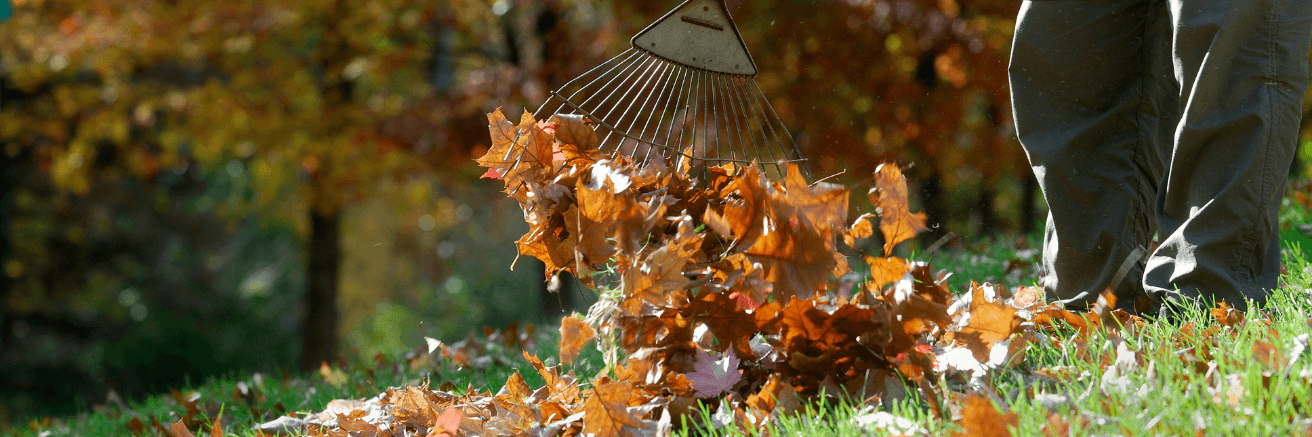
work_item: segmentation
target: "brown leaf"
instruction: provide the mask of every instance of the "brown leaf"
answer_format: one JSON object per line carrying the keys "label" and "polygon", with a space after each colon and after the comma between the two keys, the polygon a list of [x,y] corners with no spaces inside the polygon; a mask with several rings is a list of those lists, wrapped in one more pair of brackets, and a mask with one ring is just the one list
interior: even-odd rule
{"label": "brown leaf", "polygon": [[988,302],[985,297],[984,286],[979,285],[972,282],[972,299],[970,304],[968,324],[955,333],[955,340],[969,349],[977,360],[981,362],[988,362],[992,348],[995,344],[1008,338],[1019,329],[1023,321],[1018,315],[1017,309],[999,302]]}
{"label": "brown leaf", "polygon": [[398,421],[411,423],[431,428],[437,417],[437,413],[427,398],[427,388],[409,386],[401,391],[395,393],[391,400],[393,417]]}
{"label": "brown leaf", "polygon": [[770,378],[761,388],[758,393],[748,396],[745,404],[754,409],[770,415],[787,416],[802,409],[802,402],[793,386],[783,379],[778,373],[773,373]]}
{"label": "brown leaf", "polygon": [[572,315],[562,319],[560,330],[561,339],[559,349],[559,356],[562,364],[572,364],[584,345],[596,336],[595,330],[585,322],[576,316]]}
{"label": "brown leaf", "polygon": [[170,425],[170,430],[173,436],[174,437],[196,437],[189,430],[181,419],[177,422],[175,422]]}
{"label": "brown leaf", "polygon": [[222,416],[221,414],[216,417],[213,423],[210,433],[211,437],[224,437],[224,434],[221,423]]}
{"label": "brown leaf", "polygon": [[499,394],[504,394],[509,401],[517,403],[523,402],[525,398],[532,394],[532,390],[517,369],[511,376],[509,376],[506,383]]}
{"label": "brown leaf", "polygon": [[869,289],[873,292],[879,292],[886,284],[895,283],[903,278],[908,270],[907,262],[903,259],[894,257],[880,258],[865,256],[865,259],[870,267],[870,280]]}
{"label": "brown leaf", "polygon": [[1254,357],[1268,369],[1278,371],[1283,369],[1288,365],[1288,361],[1282,353],[1271,344],[1261,340],[1256,340],[1253,345]]}
{"label": "brown leaf", "polygon": [[832,234],[822,234],[814,227],[803,224],[798,216],[785,213],[789,208],[772,201],[772,208],[766,222],[767,229],[745,253],[751,261],[762,265],[764,278],[773,284],[773,292],[776,300],[784,301],[793,297],[808,299],[833,276],[843,275],[848,269],[845,256],[835,250]]}
{"label": "brown leaf", "polygon": [[655,422],[641,419],[629,412],[628,405],[633,389],[632,385],[624,381],[610,381],[603,378],[590,393],[586,398],[583,409],[586,414],[584,420],[583,433],[599,436],[618,436],[639,435],[638,431],[655,427]]}
{"label": "brown leaf", "polygon": [[525,111],[518,126],[509,122],[498,108],[488,116],[492,145],[486,154],[476,160],[483,167],[496,170],[505,180],[507,187],[517,187],[526,182],[543,182],[548,173],[553,167],[553,148],[554,138],[539,127],[531,114]]}
{"label": "brown leaf", "polygon": [[463,417],[463,412],[458,408],[452,407],[446,409],[441,415],[436,418],[431,428],[430,435],[437,437],[453,437],[458,433]]}
{"label": "brown leaf", "polygon": [[1217,302],[1216,307],[1211,310],[1212,317],[1221,325],[1233,328],[1244,321],[1244,314],[1231,307],[1225,302]]}
{"label": "brown leaf", "polygon": [[766,206],[768,181],[757,165],[753,163],[735,176],[725,176],[727,181],[719,191],[720,204],[706,209],[704,220],[707,225],[722,238],[732,241],[737,247],[750,247],[765,230],[762,223],[766,210]]}
{"label": "brown leaf", "polygon": [[1015,413],[1002,414],[994,407],[992,402],[985,396],[974,394],[967,397],[963,403],[962,416],[958,423],[963,427],[965,431],[953,433],[959,437],[993,437],[1013,435],[1013,430],[1018,426],[1019,418]]}
{"label": "brown leaf", "polygon": [[557,141],[563,144],[573,145],[582,150],[594,150],[598,148],[598,137],[595,131],[595,124],[591,119],[579,114],[556,114],[549,117],[550,122],[556,125],[554,134]]}
{"label": "brown leaf", "polygon": [[637,297],[659,306],[667,304],[670,292],[681,290],[691,282],[684,274],[684,269],[693,256],[693,252],[700,244],[703,235],[690,232],[680,234],[679,238],[672,239],[642,259],[638,260],[636,265],[628,267],[623,273],[621,287],[625,297]]}
{"label": "brown leaf", "polygon": [[855,247],[856,240],[869,238],[874,234],[874,226],[872,220],[876,220],[876,215],[868,213],[860,215],[847,231],[843,234],[845,243],[850,247]]}
{"label": "brown leaf", "polygon": [[135,435],[139,435],[144,433],[144,424],[139,417],[133,416],[127,425],[130,431]]}
{"label": "brown leaf", "polygon": [[757,327],[754,316],[748,313],[737,305],[736,299],[730,299],[726,293],[716,292],[705,292],[695,298],[685,307],[681,311],[687,319],[705,324],[711,333],[720,342],[715,349],[722,352],[726,350],[732,345],[740,357],[750,357],[755,356],[749,344],[751,336],[757,332]]}
{"label": "brown leaf", "polygon": [[926,217],[923,212],[911,213],[909,208],[906,181],[900,170],[896,165],[882,164],[875,170],[876,188],[871,191],[871,202],[878,205],[881,218],[880,229],[885,241],[884,250],[886,256],[890,256],[894,247],[901,242],[914,237],[918,233],[927,230],[926,223]]}

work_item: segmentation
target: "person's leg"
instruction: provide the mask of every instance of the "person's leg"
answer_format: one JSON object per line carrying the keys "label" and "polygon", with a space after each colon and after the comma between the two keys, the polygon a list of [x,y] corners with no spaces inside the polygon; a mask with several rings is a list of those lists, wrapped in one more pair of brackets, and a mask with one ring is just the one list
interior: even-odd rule
{"label": "person's leg", "polygon": [[1167,4],[1158,0],[1025,1],[1019,15],[1009,71],[1017,132],[1050,208],[1044,243],[1044,287],[1049,301],[1066,300],[1071,309],[1085,308],[1109,287],[1114,287],[1119,307],[1132,311],[1142,294],[1141,280],[1145,250],[1154,233],[1154,201],[1175,119],[1177,90],[1171,73]]}
{"label": "person's leg", "polygon": [[1150,294],[1175,302],[1187,302],[1199,297],[1224,301],[1235,308],[1246,308],[1245,298],[1264,303],[1270,290],[1277,286],[1280,258],[1277,216],[1297,138],[1304,94],[1308,84],[1308,56],[1312,35],[1312,0],[1170,0],[1174,35],[1175,74],[1181,86],[1182,117],[1177,128],[1167,176],[1157,204],[1162,243],[1148,261],[1143,285]]}

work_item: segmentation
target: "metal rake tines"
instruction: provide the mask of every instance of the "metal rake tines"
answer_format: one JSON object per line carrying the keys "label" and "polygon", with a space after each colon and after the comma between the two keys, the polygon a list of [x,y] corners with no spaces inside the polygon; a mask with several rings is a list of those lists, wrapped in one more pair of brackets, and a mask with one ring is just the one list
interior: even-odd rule
{"label": "metal rake tines", "polygon": [[757,69],[726,9],[723,0],[688,0],[631,39],[632,47],[562,86],[533,114],[538,120],[559,113],[582,115],[594,122],[600,149],[614,157],[622,154],[631,158],[635,164],[646,166],[659,158],[680,167],[688,161],[694,166],[732,162],[745,165],[757,160],[766,165],[797,163],[805,171],[805,161],[789,131],[754,80]]}

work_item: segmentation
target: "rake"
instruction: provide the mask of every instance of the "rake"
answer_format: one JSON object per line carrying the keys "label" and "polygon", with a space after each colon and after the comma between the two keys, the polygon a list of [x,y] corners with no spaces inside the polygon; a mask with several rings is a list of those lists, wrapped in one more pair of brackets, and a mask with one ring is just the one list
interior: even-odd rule
{"label": "rake", "polygon": [[807,179],[811,178],[795,141],[754,80],[758,70],[730,15],[724,0],[687,0],[633,37],[630,48],[555,90],[533,115],[537,119],[559,113],[581,115],[592,121],[600,140],[598,148],[614,157],[624,154],[642,167],[657,159],[673,163],[679,168],[686,164],[694,167],[727,163],[748,164],[756,160],[782,174],[782,166],[796,162]]}

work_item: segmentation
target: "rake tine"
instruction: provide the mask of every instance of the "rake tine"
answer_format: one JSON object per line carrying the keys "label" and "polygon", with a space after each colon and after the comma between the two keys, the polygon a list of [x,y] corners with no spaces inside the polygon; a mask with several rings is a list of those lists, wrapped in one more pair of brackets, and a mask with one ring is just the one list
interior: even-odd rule
{"label": "rake tine", "polygon": [[[624,96],[627,95],[634,85],[627,83],[631,80],[638,81],[650,71],[651,66],[654,62],[655,58],[644,56],[645,59],[632,65],[634,68],[625,75],[618,85],[626,85]],[[613,79],[603,86],[603,90],[610,87],[610,93],[603,97],[590,112],[595,115],[606,106],[606,102],[610,100],[621,88],[620,86],[611,88],[611,84],[615,81]],[[601,95],[601,93],[597,93],[589,96],[589,98],[577,106],[580,108],[587,108],[589,103],[594,98]],[[604,120],[605,116],[601,116],[598,120]]]}
{"label": "rake tine", "polygon": [[[666,94],[662,90],[663,103],[658,102],[657,105],[660,109],[657,125],[653,131],[651,142],[659,145],[659,135],[665,120],[665,114],[669,112],[669,106],[676,99],[672,98],[678,95],[678,88],[682,85],[686,69],[676,66],[676,79],[672,82],[676,85],[670,89],[670,93]],[[645,166],[648,162],[652,152],[656,147],[649,146],[643,158],[641,165]],[[644,124],[643,132],[639,136],[644,138],[647,128]],[[666,156],[663,150],[659,152],[662,159]],[[656,108],[653,108],[653,115],[655,115]],[[673,125],[673,117],[670,124]],[[677,106],[675,110],[677,116]]]}
{"label": "rake tine", "polygon": [[[732,107],[734,116],[735,131],[738,133],[740,144],[744,152],[744,157],[749,160],[753,157],[760,158],[759,147],[756,142],[755,136],[752,132],[750,122],[746,119],[744,111],[745,109],[733,94],[731,89],[728,85],[730,78],[724,76],[722,80],[725,85],[723,89],[727,99]],[[756,153],[754,156],[747,153],[747,142],[742,139],[745,130]],[[739,120],[743,122],[739,126]]]}
{"label": "rake tine", "polygon": [[[579,80],[593,73],[614,61],[621,60],[605,72],[599,75],[590,82],[584,85],[578,89],[567,98],[571,100],[581,92],[599,80],[607,76],[615,69],[629,61],[638,53],[633,47],[609,59],[579,76],[572,79],[558,89],[562,90],[566,89]],[[552,100],[549,97],[534,113],[535,118],[541,118],[541,110]]]}
{"label": "rake tine", "polygon": [[[641,132],[639,133],[638,138],[645,139],[647,131],[657,108],[661,106],[664,100],[668,105],[668,97],[667,90],[670,90],[670,85],[678,79],[672,80],[663,80],[659,95],[648,113]],[[677,77],[677,75],[682,73],[682,69],[676,65],[670,64],[671,67],[667,73],[667,77]],[[648,146],[641,165],[645,165],[653,147]],[[647,103],[646,100],[640,110],[641,112],[647,109]],[[635,152],[641,144],[635,143]],[[653,136],[651,143],[657,142],[655,136]],[[652,94],[648,94],[647,101],[651,100]],[[655,130],[659,131],[660,126],[659,122]],[[663,121],[663,114],[660,119]],[[636,114],[635,116],[635,125],[636,123]]]}
{"label": "rake tine", "polygon": [[[800,156],[800,148],[789,133],[787,137],[792,146],[791,153],[791,159],[798,161],[805,177],[809,180],[811,177],[804,158]],[[783,122],[773,108],[764,97],[764,93],[760,89],[759,85],[752,81],[752,84],[756,92],[764,102],[764,106],[769,110],[774,122],[778,123],[781,127],[782,132],[788,133],[788,130],[783,126]]]}
{"label": "rake tine", "polygon": [[747,119],[746,114],[751,114],[756,121],[757,129],[751,129],[750,126],[751,120],[747,120],[747,122],[752,133],[753,144],[756,149],[755,151],[758,158],[762,156],[759,145],[755,141],[757,131],[761,132],[763,137],[762,140],[766,145],[766,149],[770,154],[772,161],[776,163],[776,167],[778,161],[769,145],[769,138],[764,135],[764,130],[757,115],[759,108],[752,111],[748,111],[747,106],[747,102],[740,91],[740,83],[738,79],[733,78],[729,81],[733,85],[731,88],[735,97],[740,103],[744,110],[744,119]]}
{"label": "rake tine", "polygon": [[[679,110],[683,107],[691,71],[686,68],[681,68],[681,77],[680,86],[681,90],[677,94],[677,99],[673,101],[674,105],[674,109],[671,113],[670,124],[665,136],[666,149],[670,149],[670,145],[674,138],[673,133],[679,118]],[[682,152],[682,141],[678,141],[669,152],[678,154]],[[674,155],[663,156],[663,159],[668,159]],[[686,109],[683,114],[686,121]],[[680,140],[683,138],[681,134]]]}
{"label": "rake tine", "polygon": [[[647,71],[643,73],[643,78],[639,78],[639,82],[645,78],[640,88],[635,87],[631,87],[616,101],[616,105],[612,106],[602,118],[608,120],[610,116],[618,106],[621,101],[627,100],[630,93],[637,89],[638,93],[625,109],[618,119],[612,124],[618,128],[636,100],[642,93],[642,88],[646,88],[654,77],[664,71],[665,63],[657,58],[652,58],[657,62],[650,66]],[[599,143],[599,148],[604,146],[615,132],[615,130],[607,133],[606,137]],[[617,144],[615,149],[611,155],[612,157],[619,152],[619,144]],[[652,73],[652,68],[657,68],[656,72]]]}
{"label": "rake tine", "polygon": [[676,168],[682,168],[683,159],[689,159],[696,154],[697,126],[697,113],[700,106],[698,102],[697,93],[700,88],[700,71],[694,69],[688,91],[690,104],[688,111],[685,111],[685,126],[690,126],[690,130],[686,128],[680,131],[680,149],[683,149],[683,140],[684,132],[689,132],[689,142],[692,146],[688,158],[680,158],[679,162],[676,164]]}

